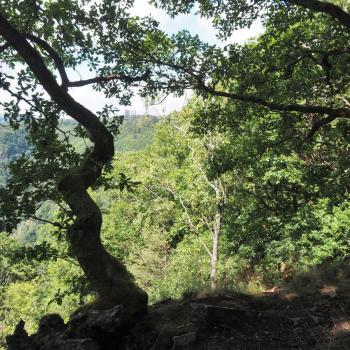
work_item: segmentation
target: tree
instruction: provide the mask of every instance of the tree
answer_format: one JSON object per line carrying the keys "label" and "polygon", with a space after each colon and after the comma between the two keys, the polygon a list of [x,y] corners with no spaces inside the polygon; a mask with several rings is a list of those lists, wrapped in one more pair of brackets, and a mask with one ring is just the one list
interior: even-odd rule
{"label": "tree", "polygon": [[[43,201],[50,198],[60,204],[65,223],[53,223],[66,229],[73,253],[99,296],[96,307],[106,307],[127,301],[130,312],[144,309],[148,298],[134,283],[123,265],[106,252],[99,238],[102,221],[101,212],[86,190],[101,183],[101,172],[110,162],[114,154],[112,130],[116,130],[116,123],[111,123],[115,110],[109,106],[96,115],[74,100],[69,93],[70,88],[93,84],[94,88],[127,104],[132,93],[128,87],[143,83],[141,93],[145,95],[156,96],[158,92],[180,94],[189,87],[205,98],[216,96],[221,99],[211,99],[207,108],[211,113],[203,114],[198,128],[209,129],[213,125],[235,129],[257,117],[267,120],[259,125],[267,132],[271,124],[279,129],[278,138],[295,148],[304,146],[304,139],[311,140],[322,127],[325,133],[331,132],[330,123],[341,127],[341,120],[350,118],[350,109],[347,95],[350,82],[347,72],[349,49],[349,14],[336,2],[310,1],[226,1],[192,0],[153,1],[173,14],[187,12],[197,4],[199,15],[212,18],[222,38],[228,38],[236,28],[247,27],[261,14],[266,31],[259,39],[245,45],[230,44],[222,48],[206,44],[184,31],[169,37],[159,30],[155,21],[150,18],[132,18],[128,12],[134,1],[105,0],[98,5],[76,0],[54,1],[26,0],[1,2],[0,33],[2,38],[1,57],[8,70],[1,73],[0,86],[12,99],[2,104],[5,120],[16,129],[23,123],[28,132],[28,139],[33,146],[30,157],[24,155],[11,165],[11,176],[5,189],[1,189],[0,215],[13,227],[22,219],[33,215]],[[65,132],[61,140],[56,133],[60,132],[59,118],[62,114],[70,116],[80,124],[74,131],[80,135],[90,134],[94,147],[82,155],[74,151]],[[83,63],[95,73],[95,77],[72,81],[68,69],[74,69]],[[17,63],[22,65],[14,78],[11,71]],[[60,85],[55,76],[60,76]]]}
{"label": "tree", "polygon": [[[227,192],[224,176],[227,171],[216,167],[215,160],[223,143],[224,136],[214,132],[207,131],[206,135],[200,140],[197,135],[191,134],[184,127],[188,127],[188,125],[178,126],[175,123],[174,128],[178,129],[183,138],[187,141],[187,146],[189,149],[188,157],[192,160],[192,165],[189,170],[194,173],[197,180],[192,179],[192,185],[201,194],[197,197],[190,193],[191,200],[195,199],[194,203],[185,204],[187,201],[181,193],[181,186],[179,194],[177,189],[168,184],[164,187],[173,195],[175,200],[179,202],[185,214],[186,220],[191,231],[197,235],[206,252],[209,256],[211,265],[210,278],[211,289],[214,290],[218,287],[216,283],[222,220]],[[212,247],[210,250],[205,243],[201,239],[198,227],[204,224],[212,236]],[[196,107],[194,102],[189,108],[189,112],[194,114],[201,108],[199,103]],[[203,208],[199,208],[198,201],[208,202],[209,211]],[[191,219],[191,212],[195,220]],[[200,210],[194,210],[195,206]],[[176,186],[178,181],[174,181]]]}
{"label": "tree", "polygon": [[143,54],[145,58],[164,68],[168,77],[169,87],[177,83],[195,89],[198,94],[205,96],[220,96],[226,99],[236,107],[236,117],[229,120],[220,120],[220,116],[216,119],[217,123],[233,124],[243,115],[248,116],[253,113],[262,113],[275,112],[282,117],[294,120],[303,120],[310,127],[304,138],[310,139],[321,128],[340,119],[348,119],[350,115],[348,96],[347,60],[350,53],[348,46],[350,17],[347,11],[347,2],[335,1],[226,1],[214,2],[206,0],[190,1],[176,0],[170,1],[154,0],[155,4],[165,9],[174,16],[180,13],[187,13],[196,8],[197,14],[211,20],[219,31],[218,36],[223,39],[230,38],[236,28],[248,28],[259,17],[267,31],[255,41],[245,45],[229,44],[221,48],[201,42],[198,37],[192,37],[186,32],[179,33],[170,40],[173,48],[168,55],[159,55],[156,51],[146,52],[141,48],[135,49],[135,54]]}
{"label": "tree", "polygon": [[[1,215],[13,227],[22,219],[34,215],[39,205],[47,199],[52,199],[61,206],[67,225],[56,223],[66,234],[73,254],[77,259],[98,297],[93,306],[99,308],[109,307],[118,303],[124,304],[131,314],[145,310],[148,295],[135,285],[131,276],[122,264],[105,251],[100,239],[102,217],[101,212],[86,190],[97,182],[105,165],[112,160],[114,153],[113,135],[111,130],[115,129],[117,119],[109,116],[115,112],[111,107],[106,107],[98,116],[74,100],[69,93],[69,88],[94,84],[96,90],[104,90],[108,96],[116,96],[124,103],[128,103],[131,94],[126,87],[148,79],[147,67],[141,72],[129,59],[125,60],[121,52],[128,36],[138,36],[142,40],[154,25],[150,21],[138,24],[138,19],[129,18],[127,11],[132,2],[106,1],[98,5],[85,5],[84,1],[47,2],[39,1],[9,2],[1,3],[0,34],[2,38],[1,55],[2,61],[7,67],[7,71],[1,74],[1,87],[13,99],[1,103],[4,110],[4,121],[14,128],[24,125],[28,134],[28,140],[34,146],[29,158],[25,154],[11,165],[11,176],[6,187],[1,189]],[[59,119],[62,114],[69,116],[79,123],[75,131],[80,135],[89,134],[94,146],[83,155],[77,154],[70,144],[66,134],[59,128]],[[71,81],[66,69],[75,67],[83,62],[98,75],[94,78],[76,81]],[[21,67],[15,78],[11,74],[11,69],[20,63]],[[63,141],[58,138],[57,131],[62,131]],[[55,76],[56,72],[61,77],[60,85]],[[116,42],[110,38],[117,36],[120,41]],[[114,59],[119,53],[122,58]],[[100,66],[101,55],[103,62]]]}

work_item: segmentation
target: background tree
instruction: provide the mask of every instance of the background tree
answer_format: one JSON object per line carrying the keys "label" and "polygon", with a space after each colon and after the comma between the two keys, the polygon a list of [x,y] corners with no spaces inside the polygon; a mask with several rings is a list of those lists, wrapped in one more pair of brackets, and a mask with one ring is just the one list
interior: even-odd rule
{"label": "background tree", "polygon": [[[198,135],[191,133],[189,129],[190,121],[196,113],[200,113],[204,110],[202,101],[198,100],[191,103],[182,112],[184,120],[180,119],[178,115],[175,118],[173,128],[177,129],[179,134],[186,140],[189,150],[188,157],[192,162],[192,166],[188,169],[192,174],[193,179],[188,181],[192,184],[189,197],[191,201],[186,200],[188,193],[178,186],[179,180],[170,185],[166,180],[164,188],[168,190],[180,204],[183,209],[190,230],[200,238],[199,228],[204,224],[212,236],[212,247],[210,250],[202,240],[201,243],[208,254],[211,262],[211,267],[210,278],[212,291],[216,289],[216,279],[220,241],[222,220],[227,192],[227,181],[232,181],[232,178],[227,179],[229,169],[224,169],[216,162],[225,163],[226,159],[219,159],[222,154],[222,149],[225,142],[225,136],[212,130],[206,130],[204,135],[199,138]],[[193,197],[193,191],[197,186],[198,196]],[[203,209],[208,203],[208,210]]]}
{"label": "background tree", "polygon": [[[261,20],[265,28],[265,32],[258,40],[247,45],[229,44],[221,48],[201,41],[187,32],[181,32],[168,39],[167,51],[147,50],[135,44],[133,52],[147,62],[151,62],[164,68],[165,90],[177,85],[191,87],[202,96],[220,96],[227,99],[235,108],[235,116],[230,118],[231,123],[254,113],[264,113],[268,115],[268,111],[274,111],[283,119],[289,119],[293,124],[303,120],[309,128],[303,136],[310,138],[322,127],[340,119],[348,119],[350,115],[348,101],[348,69],[349,15],[344,2],[310,1],[231,1],[212,2],[206,0],[200,1],[175,1],[154,1],[155,4],[165,9],[174,16],[180,13],[188,13],[194,8],[198,15],[208,18],[218,30],[218,36],[223,39],[229,38],[235,29],[250,27],[255,20]],[[217,121],[218,124],[229,120]]]}
{"label": "background tree", "polygon": [[[203,120],[211,121],[222,113],[232,114],[234,109],[218,109],[219,98],[208,101],[192,103],[182,111],[163,119],[157,124],[153,142],[145,149],[139,151],[118,153],[110,173],[104,173],[103,185],[90,193],[99,206],[103,215],[102,240],[105,247],[134,274],[137,282],[150,296],[150,302],[210,291],[210,260],[206,247],[211,250],[213,237],[210,228],[215,215],[215,192],[203,177],[199,164],[211,183],[220,173],[227,189],[221,224],[221,232],[216,279],[217,289],[228,291],[260,292],[282,283],[284,278],[291,278],[293,273],[305,272],[322,265],[328,267],[348,261],[350,216],[348,195],[349,181],[349,134],[346,122],[330,130],[324,129],[318,134],[323,139],[297,147],[293,136],[282,143],[278,115],[253,114],[250,118],[242,119],[239,127],[203,127]],[[11,280],[1,290],[0,323],[5,324],[5,333],[10,332],[20,316],[25,319],[29,331],[34,330],[38,319],[45,313],[58,312],[67,318],[72,311],[92,297],[81,270],[69,259],[68,248],[60,239],[60,228],[43,226],[35,236],[36,253],[23,256],[23,246],[4,236],[4,244],[0,254],[7,265],[23,263],[17,269],[25,273]],[[331,284],[346,279],[347,273],[342,270],[333,269],[328,275]],[[218,140],[219,147],[212,153],[205,147],[208,129],[212,133],[209,138]],[[195,230],[191,231],[188,218],[179,199],[179,194],[186,206]],[[300,134],[306,129],[302,123],[293,129]],[[137,125],[144,125],[142,120],[135,124],[134,135],[140,135]],[[281,267],[292,266],[289,275]],[[43,256],[44,261],[33,260],[33,256]],[[302,281],[319,280],[319,275]],[[176,193],[176,197],[167,190],[167,185]],[[123,140],[135,139],[124,135]],[[24,250],[31,252],[32,245]],[[10,256],[7,246],[12,247]]]}

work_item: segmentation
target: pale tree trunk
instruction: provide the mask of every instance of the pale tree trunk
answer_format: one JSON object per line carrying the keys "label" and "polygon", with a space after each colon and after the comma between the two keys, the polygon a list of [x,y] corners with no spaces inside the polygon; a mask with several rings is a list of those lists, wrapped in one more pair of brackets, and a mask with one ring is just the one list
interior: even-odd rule
{"label": "pale tree trunk", "polygon": [[142,312],[147,308],[147,294],[136,285],[124,266],[107,252],[101,242],[100,236],[102,221],[101,211],[88,194],[87,189],[94,184],[101,174],[103,166],[112,159],[114,152],[113,137],[105,127],[93,113],[78,103],[68,94],[67,89],[59,85],[45,64],[37,50],[31,46],[24,36],[19,32],[0,14],[0,35],[6,40],[7,44],[14,48],[27,64],[50,97],[61,109],[83,126],[91,134],[94,145],[94,149],[78,169],[74,169],[66,176],[61,181],[58,188],[75,216],[74,222],[68,230],[67,236],[73,252],[98,297],[95,303],[91,304],[90,307],[99,308],[108,308],[122,303],[130,314]]}
{"label": "pale tree trunk", "polygon": [[[202,176],[209,186],[213,189],[215,193],[216,203],[216,210],[213,225],[209,224],[207,220],[205,221],[209,230],[212,234],[213,238],[212,245],[212,252],[209,252],[211,262],[210,279],[211,291],[217,289],[217,285],[216,280],[217,270],[219,255],[219,251],[221,231],[222,212],[224,207],[226,196],[226,191],[225,186],[220,177],[218,177],[212,181],[207,177],[204,171],[200,165],[198,167],[202,175]],[[192,158],[195,163],[195,160],[193,153],[193,150],[191,147],[192,153]],[[215,146],[211,145],[212,152],[215,148]]]}
{"label": "pale tree trunk", "polygon": [[214,222],[213,237],[213,242],[211,258],[211,270],[210,277],[211,285],[211,289],[214,290],[217,288],[216,279],[218,260],[219,248],[221,232],[221,228],[222,208],[223,206],[220,200],[217,204],[215,218]]}

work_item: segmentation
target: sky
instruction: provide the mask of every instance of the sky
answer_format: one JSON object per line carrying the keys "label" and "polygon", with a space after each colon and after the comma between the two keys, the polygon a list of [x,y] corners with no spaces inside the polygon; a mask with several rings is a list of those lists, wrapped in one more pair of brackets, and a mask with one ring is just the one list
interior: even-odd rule
{"label": "sky", "polygon": [[[249,39],[255,37],[264,31],[260,22],[253,23],[251,28],[237,31],[225,42],[219,41],[215,35],[216,31],[209,20],[192,14],[175,16],[175,18],[170,18],[164,10],[156,8],[148,3],[148,0],[135,0],[135,2],[132,14],[141,17],[150,15],[159,22],[160,29],[164,30],[167,34],[172,34],[185,29],[194,35],[198,35],[202,41],[222,46],[232,42],[243,43]],[[93,90],[91,86],[84,87],[74,88],[69,89],[70,94],[80,103],[94,112],[101,110],[106,104],[115,106],[119,109],[121,114],[125,114],[126,111],[130,111],[130,113],[139,115],[148,114],[161,116],[184,107],[191,96],[191,90],[185,92],[184,96],[177,98],[171,95],[166,98],[162,103],[146,107],[144,100],[137,95],[137,90],[135,87],[135,97],[132,98],[131,105],[127,107],[118,105],[117,99],[106,99],[103,94]],[[88,69],[82,65],[81,69],[77,69],[80,74],[70,70],[69,75],[71,80],[79,80],[83,76],[85,79],[94,77],[89,75]],[[16,73],[17,69],[15,71],[9,70],[8,74]],[[8,96],[1,96],[4,100],[8,100]],[[2,67],[0,65],[0,72]]]}
{"label": "sky", "polygon": [[[177,16],[173,19],[168,16],[164,10],[158,9],[149,4],[147,0],[135,0],[133,14],[141,17],[150,15],[158,21],[161,29],[170,34],[176,33],[177,31],[185,29],[193,34],[197,34],[202,41],[221,46],[230,42],[243,43],[249,39],[256,36],[263,31],[262,23],[257,22],[249,29],[237,30],[227,42],[220,42],[215,35],[215,31],[209,19],[201,18],[193,14]],[[191,95],[191,91],[187,91],[183,97],[177,98],[170,96],[160,104],[146,108],[145,104],[141,98],[136,95],[133,99],[130,107],[120,106],[121,114],[128,110],[139,115],[141,114],[164,115],[176,110],[180,110],[184,106]],[[107,99],[100,93],[93,91],[91,87],[70,89],[70,92],[76,100],[95,112],[103,107],[106,103],[110,104],[117,105],[116,101],[112,99]]]}

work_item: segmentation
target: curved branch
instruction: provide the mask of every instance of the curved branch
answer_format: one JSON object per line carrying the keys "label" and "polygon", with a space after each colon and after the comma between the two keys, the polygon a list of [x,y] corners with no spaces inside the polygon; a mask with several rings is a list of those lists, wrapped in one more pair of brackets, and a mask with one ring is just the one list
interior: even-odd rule
{"label": "curved branch", "polygon": [[[106,82],[115,80],[119,80],[123,81],[127,83],[132,83],[142,81],[148,78],[151,72],[148,69],[143,75],[137,76],[130,76],[123,73],[106,76],[102,76],[76,81],[70,81],[67,74],[65,69],[64,64],[60,56],[53,47],[44,40],[32,34],[26,34],[23,36],[39,46],[48,53],[50,57],[54,62],[57,69],[60,75],[62,83],[61,85],[65,90],[69,87],[80,87],[92,84],[100,84]],[[10,45],[4,44],[8,47]]]}
{"label": "curved branch", "polygon": [[56,222],[52,221],[37,217],[36,215],[31,215],[33,216],[28,217],[33,220],[42,222],[43,223],[49,224],[55,227],[62,229],[64,228],[64,225],[63,225],[58,222]]}
{"label": "curved branch", "polygon": [[272,102],[266,100],[253,95],[243,95],[222,91],[218,91],[212,88],[207,86],[202,80],[198,80],[198,89],[209,93],[215,96],[225,97],[242,102],[245,102],[259,105],[267,108],[273,111],[290,112],[298,112],[306,114],[332,114],[336,118],[350,118],[350,108],[336,108],[317,105],[288,104],[283,104]]}
{"label": "curved branch", "polygon": [[350,27],[350,14],[343,10],[341,7],[327,1],[311,0],[287,0],[287,2],[300,6],[315,12],[318,12],[330,15],[334,19],[338,20],[342,24],[347,27]]}
{"label": "curved branch", "polygon": [[30,45],[22,34],[20,34],[0,13],[0,33],[4,38],[19,54],[23,58],[51,98],[60,106],[60,108],[79,123],[89,130],[95,143],[94,157],[104,162],[112,158],[114,154],[113,136],[108,131],[104,125],[99,121],[98,117],[89,110],[77,102],[65,91],[60,87],[50,71],[48,69],[38,52]]}
{"label": "curved branch", "polygon": [[[160,60],[140,48],[135,48],[150,57],[149,62],[167,67],[187,74],[195,81],[191,85],[201,91],[206,92],[214,96],[225,97],[234,100],[259,105],[267,108],[272,111],[289,112],[297,112],[307,114],[323,114],[332,115],[338,118],[350,118],[350,108],[336,108],[317,105],[289,104],[285,104],[273,102],[264,99],[254,95],[244,95],[223,91],[219,91],[214,88],[207,85],[204,80],[204,77],[187,67],[174,63]],[[336,51],[331,54],[340,54]]]}
{"label": "curved branch", "polygon": [[303,51],[320,54],[323,56],[328,56],[326,57],[342,55],[346,54],[350,54],[350,48],[348,47],[344,47],[346,48],[338,48],[327,51],[318,49],[313,49],[303,48]]}
{"label": "curved branch", "polygon": [[67,86],[70,87],[80,87],[85,86],[91,84],[99,84],[115,80],[120,80],[129,83],[139,82],[144,80],[148,78],[151,72],[147,70],[143,75],[139,76],[132,76],[126,75],[122,73],[113,75],[96,77],[94,78],[76,81],[71,81],[67,82]]}
{"label": "curved branch", "polygon": [[59,72],[62,82],[62,86],[66,86],[68,84],[69,80],[62,60],[59,54],[44,40],[32,34],[25,34],[24,36],[31,41],[38,45],[49,54],[49,55],[54,62]]}
{"label": "curved branch", "polygon": [[307,139],[312,139],[312,138],[318,131],[320,129],[324,126],[333,122],[336,118],[335,116],[331,115],[330,115],[325,118],[321,119],[314,124],[309,132],[307,136]]}

